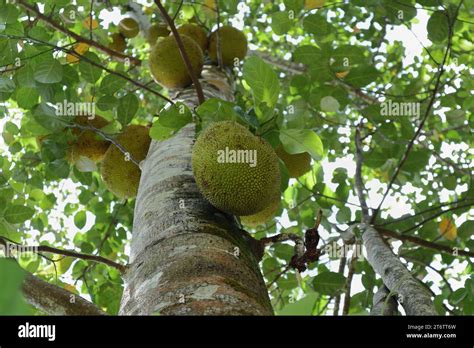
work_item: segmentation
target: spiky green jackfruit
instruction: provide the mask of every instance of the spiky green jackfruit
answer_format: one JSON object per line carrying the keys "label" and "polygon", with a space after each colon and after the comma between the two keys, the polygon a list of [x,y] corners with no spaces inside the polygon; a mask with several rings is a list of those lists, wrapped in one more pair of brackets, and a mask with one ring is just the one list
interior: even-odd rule
{"label": "spiky green jackfruit", "polygon": [[[139,167],[135,164],[120,150],[113,144],[112,144],[107,151],[101,165],[101,176],[108,189],[120,198],[132,198],[136,196],[140,180],[141,172]],[[149,136],[149,128],[141,125],[130,125],[119,135],[117,136],[116,140],[136,161],[141,161],[146,157],[151,140]]]}
{"label": "spiky green jackfruit", "polygon": [[[85,157],[94,162],[101,161],[110,145],[110,142],[106,140],[92,130],[86,130],[78,128],[73,128],[72,132],[75,137],[76,138],[68,143],[67,154],[67,159],[71,164],[75,164],[81,157]],[[95,116],[94,118],[90,119],[84,116],[77,116],[74,120],[75,123],[81,126],[91,126],[100,129],[104,127],[108,124],[108,121],[99,116]]]}
{"label": "spiky green jackfruit", "polygon": [[[224,26],[219,29],[219,43],[222,59],[222,63],[226,66],[233,66],[236,58],[240,61],[246,56],[247,50],[247,40],[245,34],[239,30],[230,26]],[[215,31],[210,35],[209,46],[209,56],[213,62],[218,63],[217,50],[217,31]]]}
{"label": "spiky green jackfruit", "polygon": [[195,24],[189,23],[180,26],[177,30],[180,35],[185,35],[197,42],[203,52],[207,49],[208,44],[208,40],[206,32],[199,26]]}
{"label": "spiky green jackfruit", "polygon": [[222,211],[241,216],[252,215],[266,208],[272,201],[280,188],[280,175],[278,158],[270,144],[263,139],[254,135],[244,127],[233,121],[214,122],[200,134],[194,146],[192,156],[192,167],[196,182],[203,196],[213,205]]}
{"label": "spiky green jackfruit", "polygon": [[269,205],[261,211],[255,214],[247,216],[241,216],[241,223],[249,227],[256,227],[260,225],[263,225],[273,217],[278,210],[280,205],[281,198],[279,191],[275,196],[275,197]]}
{"label": "spiky green jackfruit", "polygon": [[149,28],[147,38],[148,43],[151,45],[155,44],[158,38],[161,37],[167,37],[170,33],[166,25],[162,24],[154,24]]}
{"label": "spiky green jackfruit", "polygon": [[132,18],[125,18],[120,21],[118,26],[119,30],[119,31],[124,37],[128,38],[132,38],[138,35],[140,29],[138,23]]}
{"label": "spiky green jackfruit", "polygon": [[[192,79],[182,58],[174,36],[170,36],[165,38],[159,38],[155,45],[152,47],[149,58],[150,71],[156,82],[167,88],[180,88],[188,86],[192,83]],[[193,72],[198,76],[201,75],[204,59],[202,50],[194,40],[185,35],[181,35],[183,44],[193,68]]]}

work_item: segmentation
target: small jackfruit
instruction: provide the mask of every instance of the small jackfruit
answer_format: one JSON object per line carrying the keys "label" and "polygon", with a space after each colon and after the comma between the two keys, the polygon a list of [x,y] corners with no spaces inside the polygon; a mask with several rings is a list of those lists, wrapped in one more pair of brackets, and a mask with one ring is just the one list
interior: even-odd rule
{"label": "small jackfruit", "polygon": [[167,37],[170,33],[166,25],[162,24],[155,24],[149,27],[147,38],[148,43],[151,45],[155,44],[158,38],[161,37]]}
{"label": "small jackfruit", "polygon": [[311,156],[307,152],[295,154],[291,154],[285,151],[285,149],[280,145],[276,151],[277,155],[281,158],[285,165],[288,170],[290,177],[297,178],[311,170]]}
{"label": "small jackfruit", "polygon": [[126,47],[126,43],[125,39],[122,35],[118,33],[115,33],[111,35],[112,41],[113,42],[109,44],[109,48],[119,52],[123,52],[124,51]]}
{"label": "small jackfruit", "polygon": [[180,35],[185,35],[197,42],[203,52],[205,52],[207,48],[208,44],[208,40],[206,32],[199,26],[195,24],[188,23],[188,24],[181,25],[177,30]]}
{"label": "small jackfruit", "polygon": [[[74,164],[82,158],[80,157],[85,157],[93,162],[101,161],[110,145],[110,142],[106,140],[92,130],[86,130],[78,128],[73,128],[72,133],[75,137],[74,141],[69,141],[67,151],[67,160],[72,164]],[[104,127],[108,124],[108,121],[98,115],[90,119],[85,116],[75,116],[74,123],[83,126],[91,126],[100,129]]]}
{"label": "small jackfruit", "polygon": [[270,144],[263,139],[254,135],[242,125],[232,121],[220,121],[212,124],[201,133],[194,146],[192,156],[192,168],[196,182],[203,196],[213,205],[222,211],[241,216],[256,214],[266,208],[272,201],[280,188],[280,175],[278,158]]}
{"label": "small jackfruit", "polygon": [[[108,189],[120,198],[132,198],[136,196],[140,180],[141,172],[140,168],[135,164],[121,151],[113,144],[112,144],[107,151],[101,165],[101,176]],[[141,161],[146,157],[151,140],[149,136],[149,128],[144,126],[136,125],[130,125],[119,135],[117,136],[116,141],[137,161]]]}
{"label": "small jackfruit", "polygon": [[[247,50],[247,40],[245,34],[239,30],[230,26],[224,26],[218,29],[219,37],[219,42],[222,59],[222,63],[227,66],[233,66],[235,62],[235,59],[242,60],[246,56]],[[209,56],[213,62],[218,63],[217,52],[217,31],[215,31],[210,35],[209,46]]]}
{"label": "small jackfruit", "polygon": [[[164,38],[159,38],[155,45],[152,47],[149,58],[150,71],[156,82],[167,88],[181,88],[190,85],[192,81],[180,52],[174,36],[169,36]],[[194,72],[197,76],[201,75],[204,59],[202,50],[194,40],[183,34],[181,38]]]}
{"label": "small jackfruit", "polygon": [[280,205],[281,198],[279,192],[275,196],[275,197],[269,205],[261,211],[253,215],[245,216],[240,217],[241,223],[249,227],[256,227],[260,225],[263,225],[273,217],[278,210]]}
{"label": "small jackfruit", "polygon": [[119,31],[124,37],[129,38],[133,38],[137,36],[139,32],[139,26],[137,22],[132,18],[123,18],[119,23],[118,27]]}

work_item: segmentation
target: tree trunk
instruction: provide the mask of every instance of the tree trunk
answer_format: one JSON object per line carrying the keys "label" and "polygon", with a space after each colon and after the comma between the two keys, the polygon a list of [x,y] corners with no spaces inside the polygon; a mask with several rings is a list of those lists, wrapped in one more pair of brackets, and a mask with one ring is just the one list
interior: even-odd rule
{"label": "tree trunk", "polygon": [[[201,195],[194,180],[191,165],[191,154],[195,136],[195,128],[190,123],[171,138],[161,142],[153,141],[143,165],[140,185],[136,201],[131,247],[130,266],[124,277],[125,287],[121,304],[120,315],[145,315],[157,313],[164,315],[272,315],[273,311],[263,278],[260,272],[257,258],[253,250],[251,237],[236,226],[234,218],[219,211],[208,203]],[[215,97],[232,101],[233,93],[231,83],[227,75],[218,71],[215,67],[208,67],[203,73],[202,83],[206,98]],[[195,108],[197,103],[194,89],[190,88],[179,93],[174,99],[185,102],[190,108]]]}

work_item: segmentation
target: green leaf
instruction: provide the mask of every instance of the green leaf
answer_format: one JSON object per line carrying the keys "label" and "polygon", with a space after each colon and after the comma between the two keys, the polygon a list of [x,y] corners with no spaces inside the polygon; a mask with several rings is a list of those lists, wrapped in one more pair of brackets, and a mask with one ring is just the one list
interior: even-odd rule
{"label": "green leaf", "polygon": [[119,122],[124,126],[128,124],[131,121],[138,110],[139,105],[139,101],[137,97],[132,93],[130,93],[119,99],[117,111],[117,117]]}
{"label": "green leaf", "polygon": [[102,97],[97,101],[97,106],[100,110],[104,111],[113,109],[114,107],[118,105],[118,99],[111,95],[106,95]]}
{"label": "green leaf", "polygon": [[74,223],[78,229],[82,229],[85,225],[87,221],[86,211],[80,211],[76,213],[74,217]]}
{"label": "green leaf", "polygon": [[239,116],[234,108],[235,104],[220,99],[214,98],[208,98],[203,104],[199,105],[196,111],[200,118],[203,129],[207,127],[210,123],[227,120],[237,120]]}
{"label": "green leaf", "polygon": [[59,179],[66,178],[69,176],[70,168],[69,164],[66,160],[62,159],[57,159],[47,164],[46,169],[45,177],[50,180],[54,180]]}
{"label": "green leaf", "polygon": [[31,315],[31,311],[23,297],[21,289],[25,275],[25,273],[15,261],[6,259],[0,259],[0,315]]}
{"label": "green leaf", "polygon": [[419,150],[414,150],[410,152],[402,168],[402,170],[409,171],[415,171],[417,172],[425,168],[428,163],[429,159],[431,155],[429,150],[427,149],[423,149]]}
{"label": "green leaf", "polygon": [[36,87],[36,81],[34,77],[34,71],[31,65],[29,64],[20,69],[15,75],[15,78],[17,82],[17,85],[23,87]]}
{"label": "green leaf", "polygon": [[305,31],[319,37],[323,37],[329,34],[330,32],[330,26],[329,24],[323,16],[319,14],[311,14],[306,17],[305,18],[303,22],[303,27]]}
{"label": "green leaf", "polygon": [[190,110],[185,104],[181,103],[177,103],[162,111],[159,116],[160,124],[165,127],[173,129],[176,131],[180,129],[192,121],[192,115]]}
{"label": "green leaf", "polygon": [[0,93],[10,93],[14,91],[15,87],[15,83],[10,78],[4,77],[0,77]]}
{"label": "green leaf", "polygon": [[374,66],[368,65],[363,66],[359,66],[351,69],[348,75],[344,79],[347,83],[355,87],[363,87],[375,81],[380,74],[378,70]]}
{"label": "green leaf", "polygon": [[296,16],[302,10],[304,6],[305,0],[284,0],[285,7],[287,11],[293,11]]}
{"label": "green leaf", "polygon": [[21,205],[15,204],[10,206],[5,210],[4,217],[6,221],[13,224],[22,223],[31,218],[35,212],[35,210],[29,207]]}
{"label": "green leaf", "polygon": [[314,290],[322,294],[333,296],[337,294],[342,292],[344,288],[346,280],[345,276],[339,273],[333,272],[323,272],[314,277],[312,282]]}
{"label": "green leaf", "polygon": [[48,84],[58,83],[62,80],[63,74],[63,68],[61,64],[57,60],[53,59],[49,59],[39,63],[35,68],[34,72],[34,76],[35,80],[41,83]]}
{"label": "green leaf", "polygon": [[273,107],[278,100],[280,88],[277,74],[271,67],[260,58],[253,56],[247,58],[243,67],[243,76],[247,83],[251,88],[255,98],[258,103],[262,102],[266,103],[269,107]]}
{"label": "green leaf", "polygon": [[318,135],[314,131],[306,129],[282,129],[280,132],[280,141],[282,142],[283,146],[288,153],[293,154],[307,152],[316,160],[320,160],[324,157],[324,152],[323,145]]}
{"label": "green leaf", "polygon": [[320,48],[310,45],[304,45],[297,48],[293,54],[293,59],[294,57],[295,62],[307,65],[316,65],[320,64],[323,54]]}
{"label": "green leaf", "polygon": [[36,106],[33,110],[33,116],[36,122],[37,122],[46,129],[54,132],[63,130],[67,124],[69,118],[65,117],[56,115],[56,110],[52,107],[43,103]]}
{"label": "green leaf", "polygon": [[21,239],[21,234],[16,228],[16,227],[8,222],[2,217],[1,219],[0,217],[0,236],[4,237],[14,242],[19,243],[20,243]]}
{"label": "green leaf", "polygon": [[72,264],[75,260],[75,258],[71,257],[63,257],[58,263],[58,270],[59,274],[63,274],[67,272]]}
{"label": "green leaf", "polygon": [[458,229],[458,235],[461,239],[465,240],[469,240],[469,239],[473,234],[474,236],[474,221],[470,220],[469,221],[465,221]]}
{"label": "green leaf", "polygon": [[313,314],[313,309],[317,300],[319,299],[320,295],[316,293],[311,293],[306,295],[303,299],[288,304],[284,307],[281,310],[277,311],[277,315],[302,315],[307,316]]}
{"label": "green leaf", "polygon": [[173,128],[169,128],[164,126],[160,123],[160,120],[156,120],[153,124],[150,130],[150,136],[152,139],[160,141],[165,140],[169,138],[174,134],[175,134],[175,130]]}
{"label": "green leaf", "polygon": [[441,42],[445,41],[448,37],[449,33],[449,25],[447,13],[443,11],[437,11],[432,13],[427,23],[428,39],[434,42]]}
{"label": "green leaf", "polygon": [[87,59],[80,59],[79,64],[79,70],[83,78],[90,83],[94,83],[101,77],[102,73],[102,69],[92,64],[90,61],[100,64],[101,62],[98,56],[91,52],[88,52],[83,56]]}
{"label": "green leaf", "polygon": [[125,80],[121,77],[114,75],[110,74],[106,76],[105,76],[101,82],[99,89],[100,92],[106,95],[111,95],[118,91],[119,89],[123,88],[125,84]]}
{"label": "green leaf", "polygon": [[33,107],[33,106],[37,104],[39,98],[39,94],[35,88],[25,87],[21,87],[23,88],[19,88],[16,92],[17,97],[16,98],[19,106],[25,109],[29,109]]}
{"label": "green leaf", "polygon": [[286,34],[292,27],[293,25],[293,21],[294,20],[290,19],[289,13],[285,12],[276,12],[272,14],[272,21],[271,25],[273,32],[277,35],[282,35]]}
{"label": "green leaf", "polygon": [[14,23],[16,22],[19,15],[19,11],[18,10],[14,5],[10,4],[1,4],[2,8],[0,12],[0,24],[9,24]]}

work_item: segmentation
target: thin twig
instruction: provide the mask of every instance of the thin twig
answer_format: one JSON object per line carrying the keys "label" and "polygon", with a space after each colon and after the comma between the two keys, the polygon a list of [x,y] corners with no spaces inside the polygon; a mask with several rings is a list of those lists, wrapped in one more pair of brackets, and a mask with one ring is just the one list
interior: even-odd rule
{"label": "thin twig", "polygon": [[374,228],[381,234],[385,236],[403,241],[408,241],[421,246],[434,250],[446,253],[450,255],[457,255],[469,257],[474,258],[474,252],[467,251],[445,245],[439,244],[429,241],[427,241],[421,238],[409,235],[402,234],[379,227],[375,226]]}
{"label": "thin twig", "polygon": [[15,245],[15,248],[26,250],[33,250],[38,253],[44,252],[73,257],[81,259],[86,260],[102,263],[115,268],[122,273],[126,272],[125,271],[125,266],[108,259],[100,256],[80,253],[72,250],[60,249],[44,245],[32,246],[26,246],[15,243],[8,241],[3,237],[0,237],[0,243],[4,245],[5,247],[10,248],[10,245]]}

